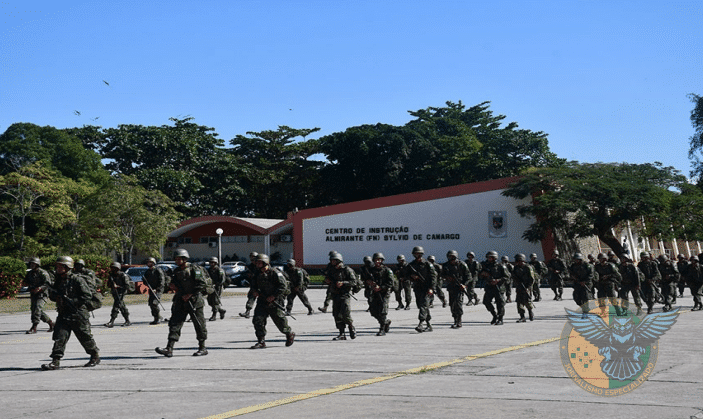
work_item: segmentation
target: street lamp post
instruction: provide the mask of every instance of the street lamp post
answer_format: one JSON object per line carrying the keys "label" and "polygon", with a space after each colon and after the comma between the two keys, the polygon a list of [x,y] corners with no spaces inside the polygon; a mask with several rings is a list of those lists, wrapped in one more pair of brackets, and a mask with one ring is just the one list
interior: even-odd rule
{"label": "street lamp post", "polygon": [[223,233],[223,231],[220,227],[216,231],[217,236],[218,234],[218,263],[221,267],[222,263],[222,258],[221,253],[222,255],[221,244],[221,237]]}

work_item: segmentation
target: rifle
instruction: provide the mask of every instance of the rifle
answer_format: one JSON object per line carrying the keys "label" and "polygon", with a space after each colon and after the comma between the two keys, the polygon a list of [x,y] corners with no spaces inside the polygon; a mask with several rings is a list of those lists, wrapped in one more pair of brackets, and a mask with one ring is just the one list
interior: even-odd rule
{"label": "rifle", "polygon": [[291,317],[292,319],[297,320],[292,314],[286,312],[288,311],[275,299],[269,303],[273,305],[276,307],[284,311],[284,313],[288,313],[286,315]]}
{"label": "rifle", "polygon": [[190,314],[193,321],[198,323],[198,326],[202,329],[200,330],[205,330],[204,326],[201,324],[196,314],[196,311],[191,299],[187,300],[191,310],[189,314]]}
{"label": "rifle", "polygon": [[153,289],[148,282],[149,281],[143,280],[143,284],[144,282],[147,286],[149,290],[157,301],[158,303],[165,312],[166,310],[161,301],[154,290]]}
{"label": "rifle", "polygon": [[443,277],[453,282],[458,285],[463,289],[461,290],[466,290],[466,286],[458,280],[458,278],[453,274],[444,274]]}

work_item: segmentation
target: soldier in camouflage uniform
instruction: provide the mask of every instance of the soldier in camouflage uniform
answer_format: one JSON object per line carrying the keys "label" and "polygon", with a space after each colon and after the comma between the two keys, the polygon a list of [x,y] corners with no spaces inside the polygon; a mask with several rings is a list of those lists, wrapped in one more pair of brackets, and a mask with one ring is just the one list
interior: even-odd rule
{"label": "soldier in camouflage uniform", "polygon": [[203,356],[208,354],[205,344],[207,337],[207,332],[204,311],[205,302],[203,296],[207,291],[206,272],[188,263],[189,253],[184,249],[176,249],[174,256],[176,267],[170,287],[176,290],[172,300],[171,315],[168,323],[169,327],[168,342],[165,348],[155,347],[156,352],[167,357],[172,357],[174,344],[180,339],[182,327],[189,315],[191,316],[199,345],[198,349],[192,356]]}
{"label": "soldier in camouflage uniform", "polygon": [[637,310],[636,316],[642,314],[642,305],[640,297],[640,291],[641,283],[644,278],[644,274],[640,271],[638,267],[634,265],[629,257],[623,256],[619,269],[622,277],[620,291],[620,298],[625,301],[629,301],[628,294],[632,294]]}
{"label": "soldier in camouflage uniform", "polygon": [[656,298],[656,295],[658,291],[657,284],[661,279],[661,274],[659,270],[657,262],[653,260],[648,252],[640,252],[640,261],[637,266],[644,275],[644,279],[641,284],[643,294],[645,302],[648,308],[647,313],[651,315]]}
{"label": "soldier in camouflage uniform", "polygon": [[216,257],[212,257],[209,262],[208,273],[212,281],[214,292],[213,292],[207,296],[207,301],[212,309],[212,314],[208,321],[216,321],[218,313],[221,319],[225,319],[226,310],[221,307],[221,295],[225,284],[226,278],[225,272],[219,265],[219,261]]}
{"label": "soldier in camouflage uniform", "polygon": [[314,311],[305,292],[309,284],[309,277],[307,273],[304,269],[297,267],[294,259],[289,259],[285,267],[285,273],[288,277],[290,284],[290,293],[287,297],[286,314],[290,314],[293,307],[294,300],[297,296],[303,304],[308,310],[308,315],[313,315]]}
{"label": "soldier in camouflage uniform", "polygon": [[270,260],[268,255],[262,254],[258,254],[256,260],[257,271],[253,279],[252,287],[254,291],[257,301],[252,322],[254,326],[257,339],[257,343],[250,348],[253,349],[261,349],[266,347],[265,339],[267,318],[270,317],[280,332],[286,334],[286,346],[291,346],[294,342],[295,334],[288,325],[284,310],[283,303],[290,290],[288,282],[282,272],[270,266]]}
{"label": "soldier in camouflage uniform", "polygon": [[[677,256],[678,260],[676,265],[679,272],[680,277],[678,283],[678,289],[679,297],[683,297],[686,285],[686,271],[688,267],[689,267],[691,263],[682,253]],[[674,299],[674,304],[676,304],[676,299]]]}
{"label": "soldier in camouflage uniform", "polygon": [[[329,262],[326,267],[323,271],[324,278],[324,284],[327,286],[325,299],[323,303],[323,307],[318,307],[318,310],[322,312],[322,313],[326,313],[330,304],[332,303],[332,288],[330,280],[328,274],[333,269],[333,265]],[[337,252],[333,250],[328,253],[328,256],[331,256]]]}
{"label": "soldier in camouflage uniform", "polygon": [[567,266],[563,259],[559,258],[559,252],[555,250],[553,253],[553,257],[546,263],[548,270],[549,285],[555,294],[554,300],[558,301],[562,300],[564,281],[564,276],[567,272]]}
{"label": "soldier in camouflage uniform", "polygon": [[527,309],[530,321],[534,320],[532,300],[532,291],[536,275],[532,266],[525,263],[525,254],[517,254],[515,257],[515,263],[511,274],[514,285],[515,283],[517,309],[520,319],[516,322],[526,322],[525,313],[525,309]]}
{"label": "soldier in camouflage uniform", "polygon": [[466,286],[465,294],[468,300],[467,302],[467,306],[478,305],[479,303],[478,297],[475,289],[477,285],[478,275],[481,269],[481,264],[475,258],[474,252],[469,252],[466,254],[467,258],[465,261],[470,273],[470,277],[469,281]]}
{"label": "soldier in camouflage uniform", "polygon": [[585,262],[582,253],[575,253],[573,257],[574,262],[572,264],[569,268],[570,277],[573,282],[573,298],[576,304],[580,307],[587,303],[589,300],[593,299],[593,290],[595,278],[595,266],[589,262]]}
{"label": "soldier in camouflage uniform", "polygon": [[369,271],[369,276],[365,281],[366,288],[370,290],[370,314],[379,322],[379,330],[376,335],[383,336],[389,331],[391,320],[387,319],[389,299],[395,280],[392,270],[384,264],[385,256],[381,253],[375,253],[372,258],[374,265]]}
{"label": "soldier in camouflage uniform", "polygon": [[29,270],[26,274],[24,281],[28,288],[30,293],[31,311],[31,321],[32,325],[30,329],[25,332],[28,334],[33,334],[37,332],[37,326],[41,320],[49,325],[49,332],[54,331],[54,323],[48,315],[44,311],[44,307],[48,296],[47,289],[52,285],[52,281],[48,272],[40,267],[40,259],[36,258],[32,258],[29,262]]}
{"label": "soldier in camouflage uniform", "polygon": [[405,277],[412,281],[417,306],[419,310],[418,318],[420,324],[414,329],[420,333],[425,332],[431,332],[433,329],[430,323],[431,315],[429,305],[430,299],[434,292],[435,285],[437,281],[437,274],[432,263],[423,258],[424,250],[421,246],[415,246],[412,252],[414,260],[407,265],[405,269]]}
{"label": "soldier in camouflage uniform", "polygon": [[447,261],[441,267],[441,277],[447,281],[447,290],[449,297],[449,303],[451,312],[454,319],[454,323],[451,328],[456,329],[462,327],[463,306],[463,299],[464,293],[471,279],[471,273],[468,266],[463,261],[459,260],[458,252],[454,250],[450,250],[447,254]]}
{"label": "soldier in camouflage uniform", "polygon": [[56,275],[54,284],[49,293],[49,298],[56,303],[58,314],[52,338],[54,343],[51,355],[52,363],[40,365],[43,370],[55,370],[60,368],[60,359],[64,356],[66,344],[73,332],[86,352],[91,356],[89,361],[83,367],[94,367],[100,363],[99,350],[93,338],[90,327],[89,312],[85,304],[91,300],[93,291],[91,286],[87,284],[85,276],[75,274],[72,270],[74,266],[73,259],[67,256],[57,257],[56,266]]}
{"label": "soldier in camouflage uniform", "polygon": [[506,285],[506,302],[511,304],[512,300],[511,296],[512,294],[512,289],[513,285],[512,278],[513,265],[510,262],[508,256],[501,256],[501,262],[506,268],[511,276]]}
{"label": "soldier in camouflage uniform", "polygon": [[146,263],[148,267],[143,276],[143,281],[149,286],[149,291],[148,306],[150,307],[151,313],[154,319],[150,324],[153,325],[159,324],[162,319],[160,312],[161,297],[165,289],[166,275],[162,270],[156,267],[156,261],[153,257],[148,258]]}
{"label": "soldier in camouflage uniform", "polygon": [[118,262],[113,262],[110,267],[111,272],[108,281],[108,285],[111,289],[113,300],[113,304],[110,321],[103,326],[110,328],[113,327],[118,314],[121,313],[125,320],[124,324],[121,326],[130,326],[129,311],[124,301],[124,296],[127,294],[131,280],[129,276],[125,272],[121,271],[121,264]]}
{"label": "soldier in camouflage uniform", "polygon": [[257,269],[256,268],[255,261],[258,254],[257,252],[251,252],[249,256],[250,262],[247,266],[246,270],[247,274],[247,279],[250,285],[250,288],[247,295],[247,301],[245,305],[245,313],[239,313],[239,316],[249,318],[252,310],[257,299],[254,296],[254,292],[251,285],[253,278],[256,274]]}
{"label": "soldier in camouflage uniform", "polygon": [[[482,268],[478,276],[483,277],[486,283],[483,304],[493,316],[491,323],[493,325],[503,325],[503,319],[505,312],[506,297],[505,296],[505,285],[510,275],[505,266],[498,262],[498,255],[496,251],[491,251],[486,254],[486,260],[482,264]],[[494,300],[496,304],[495,309],[492,303]]]}
{"label": "soldier in camouflage uniform", "polygon": [[351,268],[344,265],[342,255],[338,252],[334,252],[330,257],[331,268],[327,273],[330,283],[329,287],[331,291],[333,314],[336,326],[339,331],[339,335],[332,340],[346,340],[345,330],[348,325],[350,339],[356,338],[356,331],[353,325],[353,320],[351,316],[351,308],[350,301],[353,290],[356,283],[356,276],[354,272]]}
{"label": "soldier in camouflage uniform", "polygon": [[692,255],[690,259],[690,264],[686,270],[686,281],[689,286],[693,296],[694,304],[692,311],[698,311],[703,309],[703,304],[701,298],[703,295],[703,268],[700,266],[698,257]]}
{"label": "soldier in camouflage uniform", "polygon": [[666,312],[672,310],[672,304],[675,304],[678,281],[680,276],[676,265],[665,255],[663,254],[659,256],[659,268],[661,275],[661,290],[664,301],[663,311]]}
{"label": "soldier in camouflage uniform", "polygon": [[366,284],[370,278],[370,270],[374,265],[373,261],[371,256],[364,256],[363,260],[363,264],[360,268],[358,274],[364,284],[364,296],[367,301],[368,307],[366,311],[369,312],[371,303],[371,295],[372,293],[370,289]]}
{"label": "soldier in camouflage uniform", "polygon": [[74,263],[74,273],[84,275],[90,278],[88,285],[92,287],[95,290],[101,289],[103,285],[102,280],[98,278],[94,271],[85,267],[85,263],[83,259],[80,259]]}
{"label": "soldier in camouflage uniform", "polygon": [[442,303],[442,308],[445,308],[447,306],[447,302],[444,293],[442,289],[443,281],[439,275],[442,270],[442,265],[436,262],[435,256],[430,255],[427,259],[433,266],[437,275],[437,279],[434,290],[434,294],[430,299],[430,308],[434,307],[433,306],[434,295],[437,296]]}
{"label": "soldier in camouflage uniform", "polygon": [[[406,310],[410,310],[410,305],[412,301],[412,281],[404,275],[407,264],[404,255],[397,255],[397,262],[394,273],[398,281],[398,286],[395,292],[395,297],[398,304],[396,310],[404,309]],[[405,306],[403,303],[403,292],[405,295]]]}
{"label": "soldier in camouflage uniform", "polygon": [[[620,307],[614,300],[618,293],[622,278],[617,265],[609,261],[608,257],[603,253],[599,253],[597,257],[599,263],[594,266],[595,271],[598,275],[597,284],[597,288],[599,291],[598,299],[608,298],[616,311],[616,315],[620,315]],[[601,308],[605,308],[602,304]]]}
{"label": "soldier in camouflage uniform", "polygon": [[541,291],[540,286],[542,279],[546,276],[548,271],[547,267],[545,263],[537,259],[537,254],[533,253],[530,256],[530,264],[534,270],[536,275],[535,280],[533,287],[534,302],[539,302],[541,299]]}

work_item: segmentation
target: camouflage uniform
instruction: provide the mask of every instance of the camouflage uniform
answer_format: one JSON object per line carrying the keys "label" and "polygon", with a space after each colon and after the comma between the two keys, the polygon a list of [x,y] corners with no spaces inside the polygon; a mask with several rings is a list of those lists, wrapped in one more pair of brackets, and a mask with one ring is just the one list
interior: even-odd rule
{"label": "camouflage uniform", "polygon": [[540,261],[536,258],[531,258],[530,264],[534,270],[536,275],[534,284],[533,289],[534,301],[537,302],[541,300],[541,291],[540,286],[543,279],[547,274],[548,270],[546,265],[544,262]]}
{"label": "camouflage uniform", "polygon": [[290,290],[289,285],[283,273],[267,264],[268,268],[264,271],[259,268],[253,278],[252,287],[257,297],[256,304],[252,321],[259,344],[263,343],[267,332],[266,327],[268,316],[273,322],[280,332],[284,334],[290,339],[292,331],[288,324],[283,307],[284,301]]}
{"label": "camouflage uniform", "polygon": [[679,280],[679,273],[677,267],[667,258],[662,258],[659,268],[661,275],[661,290],[664,301],[664,306],[663,311],[667,311],[671,310],[676,298],[677,285]]}
{"label": "camouflage uniform", "polygon": [[691,263],[686,270],[686,281],[690,288],[693,296],[694,304],[692,311],[697,311],[703,309],[703,305],[701,298],[703,295],[703,270],[700,265],[697,257],[691,257]]}
{"label": "camouflage uniform", "polygon": [[131,281],[130,277],[124,272],[118,269],[116,271],[113,269],[110,274],[108,281],[108,286],[110,286],[113,299],[113,304],[110,321],[104,326],[108,327],[112,327],[119,313],[121,313],[125,320],[124,326],[127,326],[131,324],[129,317],[129,311],[124,301],[124,297],[128,291],[129,284]]}
{"label": "camouflage uniform", "polygon": [[149,292],[148,305],[150,307],[151,313],[154,318],[154,322],[151,324],[158,324],[161,319],[159,306],[160,304],[161,297],[165,289],[166,277],[165,273],[160,269],[153,266],[146,270],[143,276],[143,281],[147,283],[150,288]]}
{"label": "camouflage uniform", "polygon": [[211,266],[207,270],[212,280],[214,291],[206,297],[209,306],[210,304],[212,311],[212,315],[209,320],[212,321],[216,321],[218,313],[221,319],[224,319],[226,310],[221,307],[221,296],[224,286],[226,278],[226,275],[223,269],[217,265]]}
{"label": "camouflage uniform", "polygon": [[[405,276],[405,271],[407,264],[405,260],[401,262],[397,263],[395,268],[394,273],[398,281],[398,287],[395,291],[395,297],[398,304],[397,310],[405,308],[406,310],[410,310],[410,305],[412,302],[412,282],[409,278]],[[403,292],[405,295],[405,306],[403,303]]]}
{"label": "camouflage uniform", "polygon": [[520,317],[519,322],[525,322],[525,308],[528,312],[530,321],[534,320],[534,316],[532,302],[532,290],[536,275],[533,268],[530,264],[524,263],[524,255],[522,261],[523,262],[513,265],[512,274],[511,272],[512,281],[515,285],[517,310]]}
{"label": "camouflage uniform", "polygon": [[642,281],[642,290],[645,302],[648,308],[647,314],[651,314],[655,301],[657,292],[657,288],[656,284],[661,280],[661,274],[659,271],[657,262],[650,259],[644,259],[638,263],[638,267],[644,276],[644,281]]}
{"label": "camouflage uniform", "polygon": [[[204,308],[205,302],[203,297],[206,292],[207,283],[204,275],[199,268],[195,268],[191,263],[187,263],[174,269],[174,276],[172,281],[172,285],[176,290],[172,301],[171,316],[168,323],[169,327],[168,342],[179,342],[182,327],[189,314],[191,316],[198,341],[203,347],[207,337],[207,332],[204,314]],[[184,296],[190,296],[185,301]]]}
{"label": "camouflage uniform", "polygon": [[[679,272],[680,277],[678,283],[678,288],[679,296],[682,298],[687,284],[686,279],[686,271],[691,264],[687,259],[681,254],[677,263],[677,268]],[[676,301],[674,298],[674,305]]]}
{"label": "camouflage uniform", "polygon": [[309,284],[309,278],[303,268],[292,266],[286,264],[285,273],[288,277],[290,284],[290,293],[287,297],[286,313],[290,313],[293,307],[295,298],[298,297],[303,304],[308,310],[308,315],[312,315],[314,313],[313,309],[305,292]]}
{"label": "camouflage uniform", "polygon": [[622,278],[618,266],[604,259],[599,259],[599,263],[594,266],[595,270],[598,275],[598,284],[600,291],[599,298],[615,298],[618,292]]}
{"label": "camouflage uniform", "polygon": [[434,296],[436,295],[442,303],[443,308],[447,306],[446,298],[442,289],[443,281],[439,274],[442,272],[442,265],[441,265],[435,261],[433,256],[431,262],[435,271],[437,275],[437,279],[435,283],[434,294],[430,298],[430,306],[432,309],[433,305]]}
{"label": "camouflage uniform", "polygon": [[[99,362],[98,354],[99,350],[92,336],[89,318],[90,314],[85,305],[92,298],[92,288],[86,281],[86,277],[74,273],[69,268],[64,274],[56,276],[53,288],[50,290],[49,297],[52,301],[56,301],[58,315],[52,338],[54,342],[51,357],[54,361],[50,364],[41,366],[45,369],[58,369],[58,361],[64,356],[66,344],[70,338],[72,332],[74,333],[87,354],[91,355],[91,362],[98,358],[98,362],[86,364],[86,366],[93,366]],[[55,362],[55,368],[51,367]]]}
{"label": "camouflage uniform", "polygon": [[458,328],[462,327],[463,303],[464,290],[468,287],[472,277],[471,272],[466,263],[457,258],[454,264],[450,259],[441,266],[441,275],[447,282],[447,290],[449,297],[449,304],[454,323],[452,328]]}
{"label": "camouflage uniform", "polygon": [[102,289],[103,283],[101,279],[97,277],[97,276],[93,270],[86,268],[82,265],[76,264],[74,267],[74,273],[86,276],[89,278],[88,285],[92,287],[95,290]]}
{"label": "camouflage uniform", "polygon": [[561,300],[563,295],[564,279],[567,269],[566,263],[557,255],[556,255],[546,263],[548,270],[548,278],[549,284],[555,295],[554,300]]}
{"label": "camouflage uniform", "polygon": [[254,294],[254,290],[251,285],[257,270],[252,258],[252,262],[247,265],[247,277],[250,284],[250,288],[247,295],[247,301],[245,305],[245,313],[238,313],[242,317],[249,318],[251,310],[253,309],[256,298]]}
{"label": "camouflage uniform", "polygon": [[54,324],[50,317],[45,313],[44,309],[47,299],[47,290],[52,284],[52,280],[50,274],[45,270],[41,268],[37,264],[36,268],[30,270],[26,273],[25,282],[30,292],[31,314],[31,321],[32,325],[27,334],[36,333],[36,328],[41,320],[49,325],[49,331],[53,331]]}
{"label": "camouflage uniform", "polygon": [[509,274],[509,278],[505,285],[506,293],[506,302],[509,303],[513,301],[511,297],[513,284],[512,279],[512,274],[514,266],[510,263],[508,257],[503,257],[501,261],[506,268]]}
{"label": "camouflage uniform", "polygon": [[477,285],[478,275],[481,269],[481,264],[474,258],[469,258],[464,261],[468,268],[470,274],[470,278],[466,286],[465,294],[466,294],[468,300],[467,302],[467,306],[474,305],[478,305],[478,297],[475,289]]}
{"label": "camouflage uniform", "polygon": [[642,303],[640,297],[640,289],[641,283],[644,279],[644,275],[637,266],[636,266],[628,259],[624,259],[619,268],[621,273],[622,281],[620,291],[620,298],[625,301],[629,301],[628,294],[632,294],[636,307],[638,308],[637,315],[641,314]]}
{"label": "camouflage uniform", "polygon": [[[418,319],[420,323],[415,329],[419,331],[431,331],[432,328],[430,324],[431,316],[429,307],[431,294],[433,294],[437,278],[437,274],[432,263],[421,257],[415,259],[405,267],[405,277],[409,279],[412,278],[412,282],[417,306],[419,310]],[[422,322],[426,322],[428,327],[422,328]]]}
{"label": "camouflage uniform", "polygon": [[369,271],[370,276],[364,283],[370,291],[370,314],[379,322],[379,331],[376,336],[384,336],[388,331],[391,321],[387,318],[390,295],[395,281],[393,272],[390,268],[382,264],[378,266],[373,266]]}
{"label": "camouflage uniform", "polygon": [[593,289],[595,277],[595,268],[592,263],[577,259],[569,268],[570,277],[573,281],[573,298],[576,304],[580,307],[593,298]]}
{"label": "camouflage uniform", "polygon": [[[493,316],[491,324],[502,325],[505,312],[506,297],[505,294],[505,286],[509,278],[509,273],[506,267],[498,261],[496,256],[496,260],[491,261],[487,260],[482,263],[482,268],[479,275],[485,278],[485,292],[483,300],[484,305]],[[495,301],[495,308],[491,302]]]}

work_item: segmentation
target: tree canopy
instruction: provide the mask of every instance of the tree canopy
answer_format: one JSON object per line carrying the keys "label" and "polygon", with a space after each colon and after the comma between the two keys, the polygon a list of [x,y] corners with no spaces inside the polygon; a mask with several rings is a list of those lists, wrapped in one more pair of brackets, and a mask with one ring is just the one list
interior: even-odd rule
{"label": "tree canopy", "polygon": [[[670,220],[671,204],[677,193],[671,188],[681,188],[686,179],[674,169],[660,164],[594,163],[569,162],[560,167],[533,169],[504,191],[502,195],[522,199],[532,196],[532,203],[518,207],[519,214],[524,217],[530,217],[536,221],[522,234],[525,239],[535,242],[544,238],[550,231],[565,239],[583,238],[595,235],[618,255],[623,255],[623,248],[618,238],[612,233],[615,227],[626,221],[639,221],[643,216],[650,220],[663,219]],[[654,234],[660,231],[649,230]]]}
{"label": "tree canopy", "polygon": [[703,162],[701,159],[703,152],[703,97],[695,94],[690,94],[689,97],[694,104],[694,108],[691,112],[690,118],[695,132],[690,138],[689,158],[692,160],[693,168],[691,175],[692,177],[700,182],[703,176]]}

